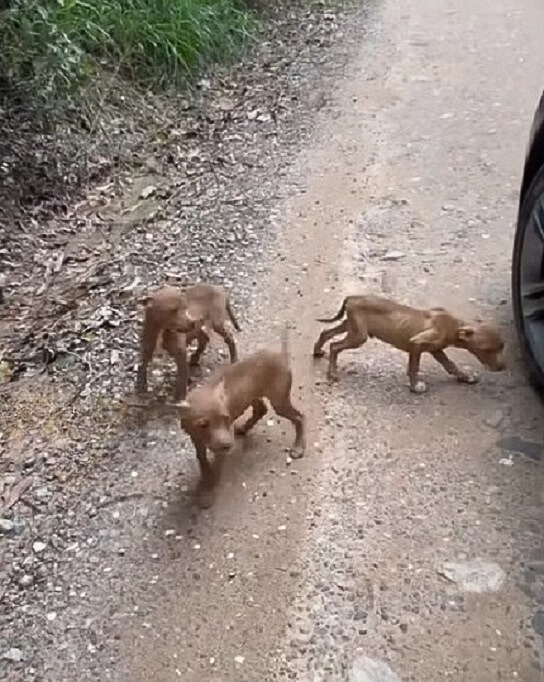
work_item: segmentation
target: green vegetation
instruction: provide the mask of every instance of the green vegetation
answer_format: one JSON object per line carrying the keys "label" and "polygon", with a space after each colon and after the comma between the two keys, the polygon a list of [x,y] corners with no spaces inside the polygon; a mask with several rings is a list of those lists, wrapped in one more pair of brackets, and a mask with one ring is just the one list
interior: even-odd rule
{"label": "green vegetation", "polygon": [[143,85],[162,86],[178,83],[194,73],[204,64],[219,60],[226,61],[234,57],[249,39],[254,23],[254,16],[242,0],[4,0],[0,0],[0,78],[4,84],[53,102],[74,91],[91,75],[103,69],[112,70]]}

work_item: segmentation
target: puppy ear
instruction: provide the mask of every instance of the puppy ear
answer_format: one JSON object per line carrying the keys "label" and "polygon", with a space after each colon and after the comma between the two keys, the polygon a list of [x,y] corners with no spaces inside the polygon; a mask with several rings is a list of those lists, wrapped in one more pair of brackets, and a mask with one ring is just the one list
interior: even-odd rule
{"label": "puppy ear", "polygon": [[168,407],[176,411],[178,415],[182,418],[187,417],[190,412],[190,406],[187,400],[182,400],[175,403],[167,403],[167,407]]}
{"label": "puppy ear", "polygon": [[217,387],[217,392],[218,396],[222,402],[226,402],[227,401],[227,397],[224,380],[221,380]]}
{"label": "puppy ear", "polygon": [[473,327],[469,326],[463,326],[458,329],[457,335],[459,340],[463,340],[464,341],[469,339],[474,335],[475,331]]}

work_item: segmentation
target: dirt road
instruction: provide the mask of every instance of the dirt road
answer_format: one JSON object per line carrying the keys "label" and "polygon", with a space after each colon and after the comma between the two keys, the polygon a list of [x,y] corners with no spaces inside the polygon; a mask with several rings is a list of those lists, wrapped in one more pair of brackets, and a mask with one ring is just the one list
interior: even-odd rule
{"label": "dirt road", "polygon": [[[313,138],[283,177],[278,175],[269,217],[278,237],[268,245],[239,340],[244,352],[261,344],[278,345],[282,324],[291,324],[291,348],[297,388],[294,395],[309,417],[309,452],[304,460],[289,462],[284,450],[292,437],[290,428],[270,415],[228,461],[215,507],[199,513],[189,493],[197,472],[189,446],[179,458],[179,434],[173,421],[146,425],[130,461],[133,476],[158,503],[134,500],[104,511],[103,528],[118,524],[116,533],[93,529],[112,554],[111,563],[99,562],[84,588],[93,598],[94,615],[83,627],[92,632],[92,621],[111,626],[112,637],[91,636],[84,655],[94,657],[94,679],[139,682],[250,682],[277,680],[379,682],[543,680],[542,654],[544,575],[542,440],[542,406],[525,383],[511,329],[509,269],[518,187],[532,112],[543,87],[544,59],[541,40],[544,11],[539,0],[478,3],[473,0],[383,0],[372,7],[349,46],[351,57],[326,106],[318,114]],[[484,373],[478,386],[458,385],[427,360],[428,395],[411,395],[406,387],[405,356],[376,342],[340,357],[340,382],[330,388],[325,380],[326,361],[314,363],[309,354],[319,328],[313,318],[335,312],[344,294],[364,289],[379,290],[414,304],[451,306],[461,314],[498,318],[509,340],[510,370],[503,374]],[[92,679],[85,673],[76,674],[80,651],[57,648],[52,639],[45,666],[56,679]],[[106,591],[97,588],[107,568],[114,573]]]}
{"label": "dirt road", "polygon": [[[542,596],[542,475],[538,460],[518,453],[515,438],[542,443],[542,409],[526,385],[511,344],[511,369],[506,375],[484,375],[478,387],[457,386],[429,363],[425,367],[431,388],[428,396],[413,396],[406,390],[404,356],[376,343],[341,359],[341,382],[330,390],[324,381],[324,363],[313,365],[308,353],[317,331],[314,316],[335,311],[344,293],[365,288],[380,289],[416,304],[447,304],[463,313],[496,316],[510,329],[509,262],[519,176],[531,113],[542,86],[543,62],[539,30],[544,15],[535,0],[521,8],[512,0],[483,5],[469,0],[386,2],[376,8],[370,28],[337,88],[331,106],[322,113],[313,143],[300,157],[292,174],[299,188],[279,209],[283,224],[268,275],[261,285],[242,339],[245,348],[276,340],[282,320],[297,326],[292,350],[299,389],[297,398],[311,416],[311,450],[306,460],[287,465],[281,448],[292,434],[269,424],[256,431],[245,453],[235,457],[214,510],[201,516],[192,528],[193,538],[159,578],[164,592],[149,609],[145,620],[124,634],[121,649],[126,680],[344,680],[408,680],[433,682],[445,678],[475,682],[514,679],[530,682],[543,679],[539,662],[541,616],[535,616]],[[499,576],[490,593],[472,594],[444,577],[447,562],[458,562],[460,571],[479,557]],[[386,662],[390,669],[365,677],[363,656]]]}

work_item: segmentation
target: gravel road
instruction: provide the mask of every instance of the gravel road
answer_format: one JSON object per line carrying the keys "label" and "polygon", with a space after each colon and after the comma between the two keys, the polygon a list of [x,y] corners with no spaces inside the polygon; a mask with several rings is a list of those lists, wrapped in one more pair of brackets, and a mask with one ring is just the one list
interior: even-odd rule
{"label": "gravel road", "polygon": [[[309,416],[309,446],[306,458],[291,462],[285,452],[292,438],[291,427],[270,414],[227,461],[215,505],[199,512],[191,495],[197,472],[191,449],[169,418],[139,424],[127,437],[107,475],[136,481],[145,494],[98,504],[89,518],[87,570],[70,584],[71,607],[43,613],[41,668],[16,660],[25,648],[5,635],[5,679],[219,682],[299,681],[403,682],[544,680],[544,538],[542,405],[526,384],[512,330],[509,275],[512,236],[523,157],[533,111],[543,87],[544,59],[541,34],[544,12],[541,0],[478,2],[471,0],[382,0],[351,16],[319,84],[309,134],[283,171],[267,181],[267,232],[245,306],[239,343],[244,352],[264,344],[278,348],[282,326],[288,322],[295,380],[294,400]],[[325,379],[326,360],[314,362],[309,354],[319,328],[314,318],[335,313],[344,294],[362,290],[382,292],[419,306],[445,305],[466,316],[498,319],[508,340],[509,370],[499,374],[483,373],[479,385],[457,385],[428,360],[422,364],[430,391],[422,396],[408,392],[404,355],[375,341],[339,357],[340,382],[330,387]],[[472,358],[455,351],[451,356],[475,368]],[[60,572],[73,570],[70,558],[61,563]],[[286,156],[288,136],[278,149]],[[100,471],[93,483],[101,491]]]}

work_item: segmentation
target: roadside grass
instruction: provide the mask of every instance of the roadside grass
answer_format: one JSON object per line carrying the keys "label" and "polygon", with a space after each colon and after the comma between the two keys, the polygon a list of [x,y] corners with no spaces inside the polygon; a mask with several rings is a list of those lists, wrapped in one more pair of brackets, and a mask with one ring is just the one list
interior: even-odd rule
{"label": "roadside grass", "polygon": [[242,0],[97,0],[10,0],[7,9],[0,9],[0,76],[2,84],[51,103],[73,93],[90,77],[104,68],[112,70],[140,85],[156,88],[180,84],[205,65],[217,61],[228,61],[236,57],[249,42],[257,21],[256,16]]}

